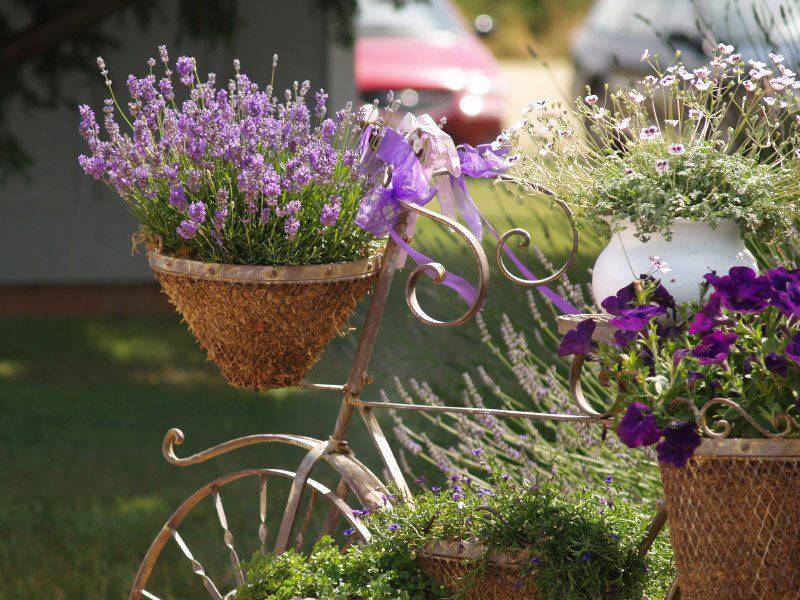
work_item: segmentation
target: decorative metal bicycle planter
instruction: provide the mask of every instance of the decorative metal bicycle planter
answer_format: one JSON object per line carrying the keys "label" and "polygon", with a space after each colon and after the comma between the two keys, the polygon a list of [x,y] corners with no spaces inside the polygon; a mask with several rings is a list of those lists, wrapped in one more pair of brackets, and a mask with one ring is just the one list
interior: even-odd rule
{"label": "decorative metal bicycle planter", "polygon": [[[381,264],[349,376],[345,384],[301,383],[298,387],[329,392],[343,397],[332,435],[326,440],[291,434],[260,434],[237,438],[184,458],[175,455],[175,446],[183,443],[185,435],[178,429],[170,429],[163,440],[162,452],[168,463],[183,467],[198,464],[240,448],[266,443],[282,443],[302,448],[307,453],[294,471],[277,468],[246,469],[223,476],[198,489],[177,508],[153,541],[140,566],[130,593],[131,600],[161,598],[146,587],[160,555],[171,538],[188,560],[210,597],[218,600],[234,597],[235,589],[226,593],[212,581],[179,532],[183,520],[201,503],[210,498],[223,532],[223,540],[229,554],[237,587],[243,583],[238,556],[220,493],[226,485],[247,478],[259,480],[259,534],[261,551],[267,550],[266,514],[272,479],[289,479],[291,485],[274,546],[275,553],[285,552],[293,538],[301,543],[306,535],[314,502],[321,496],[330,505],[318,535],[332,532],[341,520],[347,521],[362,541],[368,541],[371,535],[345,500],[351,493],[362,507],[373,509],[384,505],[390,492],[381,480],[358,460],[348,445],[347,435],[354,414],[360,415],[388,474],[391,486],[410,499],[411,493],[399,464],[377,420],[375,411],[383,409],[491,415],[495,416],[608,425],[608,416],[594,409],[582,394],[580,379],[584,356],[575,356],[570,373],[570,391],[580,414],[557,414],[457,406],[438,406],[370,401],[361,397],[369,381],[368,366],[402,248],[390,238],[381,257]],[[448,228],[463,239],[474,256],[478,270],[475,300],[462,315],[450,321],[439,320],[427,314],[419,304],[416,289],[420,276],[427,273],[440,285],[447,273],[440,263],[423,264],[413,270],[406,281],[405,297],[412,314],[424,324],[437,327],[454,327],[467,322],[483,307],[487,295],[489,271],[488,261],[480,242],[467,228],[447,217],[415,204],[403,202],[395,230],[399,237],[410,242],[407,224],[413,214],[426,217]],[[552,197],[569,219],[572,232],[571,252],[562,267],[545,278],[532,280],[522,278],[512,273],[503,261],[507,241],[513,237],[521,237],[520,247],[527,247],[532,239],[524,229],[513,229],[500,236],[496,251],[496,263],[505,277],[524,287],[543,286],[560,278],[570,266],[578,251],[578,231],[572,212],[566,204]],[[661,506],[644,536],[638,550],[644,555],[666,523],[666,510]],[[310,476],[320,460],[330,465],[340,479],[334,491]],[[310,496],[307,509],[300,525],[296,527],[302,496],[307,489]],[[574,326],[580,319],[574,315],[560,319],[559,327],[563,330]],[[608,337],[610,329],[598,326],[595,336],[601,340]],[[669,597],[678,598],[674,585]],[[546,188],[536,190],[552,196]]]}

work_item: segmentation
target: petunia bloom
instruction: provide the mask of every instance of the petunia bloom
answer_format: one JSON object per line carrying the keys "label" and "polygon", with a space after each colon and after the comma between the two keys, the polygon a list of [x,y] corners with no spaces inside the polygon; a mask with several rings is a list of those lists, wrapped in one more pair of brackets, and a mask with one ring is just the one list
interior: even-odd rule
{"label": "petunia bloom", "polygon": [[576,329],[566,333],[561,342],[558,351],[558,356],[566,356],[580,354],[590,354],[596,349],[596,343],[592,341],[592,335],[596,328],[596,322],[590,318],[579,323]]}
{"label": "petunia bloom", "polygon": [[691,422],[684,422],[672,425],[664,430],[664,439],[656,448],[659,462],[671,465],[678,468],[684,467],[702,441],[697,431],[695,423]]}
{"label": "petunia bloom", "polygon": [[621,315],[623,311],[631,308],[636,297],[635,285],[632,283],[627,286],[619,290],[616,295],[608,297],[601,302],[602,308],[612,315]]}
{"label": "petunia bloom", "polygon": [[800,282],[787,281],[783,291],[775,291],[773,294],[772,304],[776,306],[786,317],[800,317]]}
{"label": "petunia bloom", "polygon": [[649,446],[658,442],[662,434],[658,427],[656,420],[649,406],[638,402],[633,402],[628,407],[626,413],[621,419],[617,428],[617,433],[621,441],[629,447],[633,448],[643,446]]}
{"label": "petunia bloom", "polygon": [[796,333],[786,347],[786,355],[792,360],[796,363],[800,364],[800,333]]}
{"label": "petunia bloom", "polygon": [[765,274],[769,281],[774,291],[779,292],[786,291],[787,285],[790,283],[800,283],[800,269],[787,270],[783,266],[768,270]]}
{"label": "petunia bloom", "polygon": [[788,376],[788,362],[783,355],[776,353],[767,354],[764,359],[766,368],[771,372],[784,377]]}
{"label": "petunia bloom", "polygon": [[614,334],[614,340],[617,345],[623,347],[627,346],[637,338],[639,332],[635,331],[617,330]]}
{"label": "petunia bloom", "polygon": [[735,342],[738,336],[733,332],[728,333],[721,331],[714,331],[703,336],[700,343],[692,350],[692,356],[698,358],[699,362],[704,365],[724,362],[728,358],[732,344]]}
{"label": "petunia bloom", "polygon": [[697,382],[702,378],[702,374],[697,371],[692,370],[687,372],[686,379],[687,386],[689,390],[693,392],[697,386]]}
{"label": "petunia bloom", "polygon": [[756,272],[750,267],[739,266],[731,268],[728,275],[719,277],[712,273],[705,275],[705,279],[714,287],[721,300],[722,306],[731,310],[747,313],[761,313],[768,305],[772,295],[772,287],[766,276],[757,276]]}
{"label": "petunia bloom", "polygon": [[708,303],[699,311],[695,315],[689,326],[688,333],[693,334],[704,333],[711,330],[718,325],[726,321],[722,312],[721,299],[717,293],[713,293],[709,299]]}
{"label": "petunia bloom", "polygon": [[640,306],[622,310],[619,315],[609,322],[623,331],[640,331],[645,328],[649,324],[651,320],[659,316],[666,314],[666,309],[661,306],[655,306],[650,305],[646,306]]}

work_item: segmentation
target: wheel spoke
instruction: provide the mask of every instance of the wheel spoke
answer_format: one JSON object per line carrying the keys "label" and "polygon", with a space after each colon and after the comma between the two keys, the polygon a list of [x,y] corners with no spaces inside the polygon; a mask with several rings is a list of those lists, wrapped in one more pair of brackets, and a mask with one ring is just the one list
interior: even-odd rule
{"label": "wheel spoke", "polygon": [[190,550],[183,539],[180,535],[177,530],[172,530],[171,535],[183,553],[190,562],[192,566],[193,571],[202,579],[203,583],[209,594],[215,600],[222,600],[222,596],[216,586],[210,578],[205,572],[203,567],[193,556]]}
{"label": "wheel spoke", "polygon": [[[341,512],[335,504],[330,507],[321,527],[320,531],[314,542],[316,543],[323,537],[327,535],[331,535],[334,531],[341,517]],[[347,483],[344,479],[341,479],[336,490],[336,494],[342,501],[346,501],[349,490]]]}
{"label": "wheel spoke", "polygon": [[230,553],[230,560],[234,573],[235,580],[238,587],[244,585],[243,575],[241,569],[239,558],[234,545],[234,537],[228,526],[227,520],[218,487],[214,486],[211,490],[211,495],[221,527],[223,531],[224,542]]}
{"label": "wheel spoke", "polygon": [[294,476],[275,545],[275,554],[281,554],[286,551],[295,521],[302,493],[311,472],[318,461],[327,449],[329,442],[321,442],[307,453],[301,462]]}
{"label": "wheel spoke", "polygon": [[161,600],[160,598],[151,593],[146,590],[142,589],[141,592],[142,596],[149,599],[150,600]]}
{"label": "wheel spoke", "polygon": [[263,556],[267,553],[266,546],[267,535],[268,531],[266,523],[267,507],[267,478],[265,474],[260,474],[259,479],[260,491],[259,506],[260,522],[258,530],[258,535],[260,542],[260,551]]}
{"label": "wheel spoke", "polygon": [[304,518],[295,540],[295,550],[299,552],[302,548],[304,540],[304,535],[308,528],[313,514],[313,510],[318,494],[317,490],[312,488]]}

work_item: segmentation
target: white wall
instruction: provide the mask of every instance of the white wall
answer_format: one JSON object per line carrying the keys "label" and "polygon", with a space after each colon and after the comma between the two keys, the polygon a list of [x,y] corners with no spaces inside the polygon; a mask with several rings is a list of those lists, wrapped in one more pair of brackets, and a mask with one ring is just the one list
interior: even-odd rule
{"label": "white wall", "polygon": [[[143,281],[151,278],[143,256],[130,257],[130,238],[136,227],[121,199],[82,172],[75,157],[86,150],[78,133],[77,108],[45,112],[17,106],[11,115],[15,131],[35,160],[27,178],[15,178],[0,189],[0,283],[119,282]],[[315,86],[329,90],[336,107],[355,96],[352,51],[329,44],[329,28],[323,15],[312,10],[310,0],[241,0],[239,9],[242,20],[231,43],[224,46],[176,39],[174,20],[159,21],[143,33],[134,22],[115,19],[106,26],[119,33],[120,49],[105,53],[115,87],[122,89],[128,73],[145,73],[147,57],[157,57],[157,45],[167,43],[172,60],[183,54],[196,56],[201,71],[216,71],[219,81],[225,81],[232,70],[232,59],[240,57],[243,71],[255,80],[268,81],[273,53],[281,55],[277,82],[280,89],[296,80],[310,79]],[[77,77],[68,83],[68,90],[77,103],[89,103],[100,112],[105,88],[99,75],[91,78]]]}

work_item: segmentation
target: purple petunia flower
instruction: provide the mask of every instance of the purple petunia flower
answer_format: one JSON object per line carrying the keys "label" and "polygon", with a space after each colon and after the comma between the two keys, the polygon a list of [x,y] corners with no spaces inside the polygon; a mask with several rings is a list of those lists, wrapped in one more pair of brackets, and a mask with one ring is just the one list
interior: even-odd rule
{"label": "purple petunia flower", "polygon": [[356,529],[352,527],[344,530],[342,533],[345,537],[350,537],[354,535],[356,530],[354,530]]}
{"label": "purple petunia flower", "polygon": [[705,335],[697,346],[692,351],[692,356],[698,358],[699,362],[704,365],[724,362],[728,358],[732,344],[735,342],[738,336],[735,332],[727,333],[720,331],[714,331]]}
{"label": "purple petunia flower", "polygon": [[664,440],[656,447],[659,462],[671,465],[678,468],[684,467],[696,449],[701,444],[701,439],[697,431],[695,423],[691,422],[675,423],[664,430]]}
{"label": "purple petunia flower", "polygon": [[596,347],[596,343],[592,341],[592,335],[596,328],[595,320],[587,319],[578,324],[576,329],[566,333],[560,344],[558,351],[558,356],[566,356],[592,353]]}
{"label": "purple petunia flower", "polygon": [[635,285],[632,283],[627,286],[619,290],[616,295],[608,297],[601,302],[602,308],[606,310],[609,314],[619,316],[624,311],[633,307],[633,302],[636,298]]}
{"label": "purple petunia flower", "polygon": [[766,275],[773,289],[777,292],[786,291],[787,285],[791,283],[800,283],[800,269],[788,270],[782,266],[766,271]]}
{"label": "purple petunia flower", "polygon": [[800,317],[800,282],[787,281],[782,291],[774,291],[773,294],[772,304],[776,306],[787,317]]}
{"label": "purple petunia flower", "polygon": [[766,276],[757,276],[756,272],[750,267],[739,266],[731,268],[728,275],[719,277],[712,273],[705,275],[705,279],[714,287],[721,300],[722,306],[731,310],[747,313],[761,313],[768,305],[772,295],[772,287]]}
{"label": "purple petunia flower", "polygon": [[687,387],[691,390],[689,391],[694,391],[695,387],[696,387],[697,383],[702,377],[701,373],[697,371],[688,371],[686,377]]}
{"label": "purple petunia flower", "polygon": [[393,533],[399,531],[401,527],[398,523],[393,523],[388,526],[388,530]]}
{"label": "purple petunia flower", "polygon": [[686,356],[690,354],[691,350],[686,348],[682,348],[677,350],[673,353],[673,368],[677,368]]}
{"label": "purple petunia flower", "polygon": [[689,327],[688,332],[692,334],[704,333],[711,330],[718,325],[726,321],[722,312],[721,299],[717,293],[713,293],[709,299],[708,303],[699,311],[695,315]]}
{"label": "purple petunia flower", "polygon": [[614,334],[614,340],[616,345],[624,347],[628,345],[632,342],[638,337],[639,333],[638,331],[633,331],[617,330]]}
{"label": "purple petunia flower", "polygon": [[793,337],[791,341],[786,345],[786,355],[792,360],[796,363],[800,364],[800,333],[796,333]]}
{"label": "purple petunia flower", "polygon": [[650,407],[642,403],[634,402],[628,406],[626,413],[620,421],[617,430],[617,434],[622,441],[629,447],[633,448],[643,446],[649,446],[657,443],[660,438],[662,433],[659,429],[655,418]]}
{"label": "purple petunia flower", "polygon": [[783,355],[776,353],[767,354],[764,359],[766,368],[771,372],[784,377],[788,376],[788,362]]}
{"label": "purple petunia flower", "polygon": [[622,330],[627,331],[640,331],[645,328],[649,324],[651,320],[659,316],[666,314],[666,309],[661,306],[646,305],[648,306],[639,306],[621,310],[619,315],[612,319],[610,323]]}

